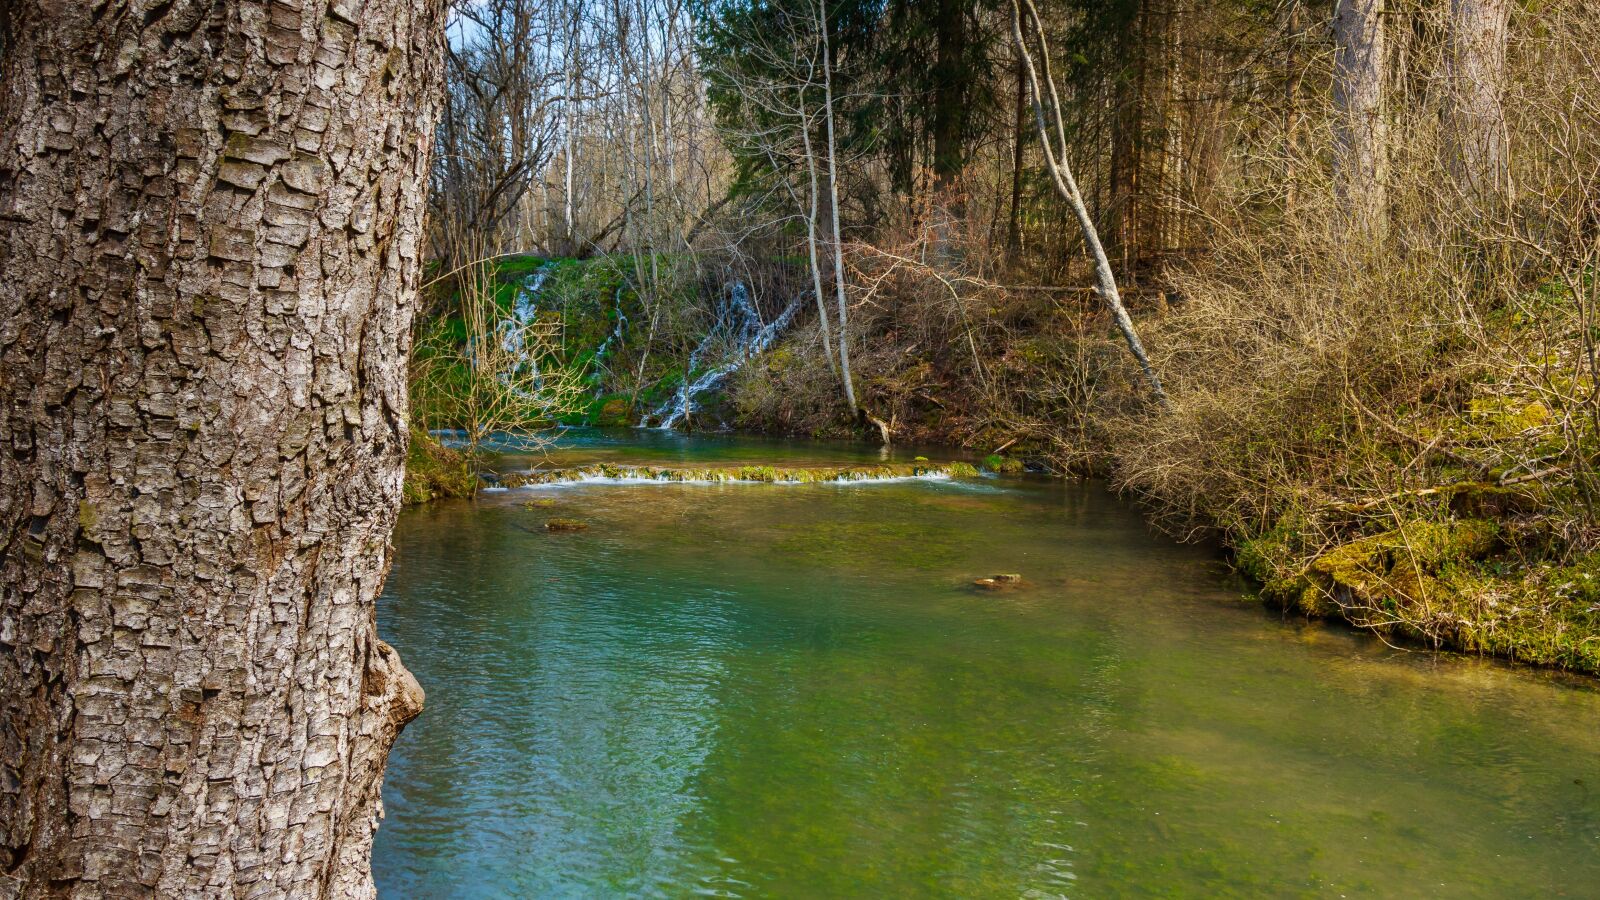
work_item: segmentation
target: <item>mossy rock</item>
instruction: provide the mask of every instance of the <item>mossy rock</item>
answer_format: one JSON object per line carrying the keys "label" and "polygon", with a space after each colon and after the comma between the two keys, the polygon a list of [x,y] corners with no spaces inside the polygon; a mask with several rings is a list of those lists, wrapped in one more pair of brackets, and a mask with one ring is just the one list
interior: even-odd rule
{"label": "mossy rock", "polygon": [[411,428],[405,470],[402,499],[405,505],[421,504],[435,499],[454,497],[472,497],[477,490],[479,478],[469,465],[466,456],[458,451],[446,447],[421,428]]}
{"label": "mossy rock", "polygon": [[1446,562],[1482,558],[1494,548],[1500,531],[1494,522],[1481,519],[1466,519],[1448,523],[1416,521],[1395,529],[1347,543],[1321,556],[1312,566],[1313,570],[1326,574],[1337,581],[1356,571],[1386,565],[1392,567],[1396,559],[1406,556],[1419,566],[1432,570]]}
{"label": "mossy rock", "polygon": [[1024,470],[1024,465],[1022,461],[997,454],[991,454],[983,459],[982,464],[984,468],[995,473],[1008,475],[1021,474]]}
{"label": "mossy rock", "polygon": [[1539,399],[1528,402],[1512,397],[1477,398],[1468,403],[1472,423],[1467,430],[1469,437],[1482,440],[1503,440],[1549,423],[1551,412]]}
{"label": "mossy rock", "polygon": [[1452,486],[1443,492],[1448,496],[1451,511],[1456,515],[1468,518],[1495,518],[1531,512],[1545,505],[1538,484],[1532,484],[1507,487],[1488,482],[1464,482]]}
{"label": "mossy rock", "polygon": [[625,425],[630,423],[628,403],[624,398],[614,397],[605,401],[601,406],[595,418],[595,424],[603,426],[616,426]]}
{"label": "mossy rock", "polygon": [[1436,577],[1448,567],[1470,564],[1487,556],[1499,542],[1499,530],[1495,523],[1479,518],[1446,523],[1415,521],[1396,529],[1352,541],[1321,555],[1308,566],[1307,575],[1317,594],[1301,590],[1300,607],[1311,614],[1333,614],[1332,605],[1358,625],[1368,625],[1391,618],[1403,623],[1409,619],[1407,609],[1437,605],[1447,599],[1448,587]]}
{"label": "mossy rock", "polygon": [[950,477],[964,477],[969,478],[978,477],[979,473],[976,467],[971,464],[966,462],[957,461],[951,463],[946,467],[947,473]]}
{"label": "mossy rock", "polygon": [[575,532],[587,530],[589,526],[584,521],[567,518],[555,518],[548,520],[545,524],[546,530],[554,533]]}

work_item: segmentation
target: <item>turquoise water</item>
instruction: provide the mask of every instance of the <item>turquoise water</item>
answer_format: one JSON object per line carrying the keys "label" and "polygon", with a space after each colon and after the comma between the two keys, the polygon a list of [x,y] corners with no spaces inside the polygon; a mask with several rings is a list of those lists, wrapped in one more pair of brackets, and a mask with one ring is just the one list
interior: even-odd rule
{"label": "turquoise water", "polygon": [[[405,512],[396,533],[397,562],[379,609],[380,627],[428,692],[427,710],[402,735],[390,762],[373,866],[383,897],[777,896],[782,897],[1317,896],[1600,897],[1600,694],[1591,682],[1390,648],[1373,639],[1263,611],[1211,549],[1177,545],[1148,531],[1135,513],[1093,483],[994,480],[837,485],[576,485],[500,492]],[[653,448],[599,433],[575,433],[561,462],[783,463],[876,461],[876,448],[657,436]],[[972,589],[974,577],[1020,572],[1024,585],[995,593]],[[542,523],[556,516],[586,520],[588,531],[547,534]]]}

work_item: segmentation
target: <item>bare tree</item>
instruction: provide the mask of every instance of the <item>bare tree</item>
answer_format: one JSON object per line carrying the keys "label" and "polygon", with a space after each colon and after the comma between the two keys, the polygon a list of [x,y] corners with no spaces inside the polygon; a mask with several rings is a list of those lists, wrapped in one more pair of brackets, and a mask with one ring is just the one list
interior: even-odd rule
{"label": "bare tree", "polygon": [[539,185],[557,147],[558,109],[562,109],[569,89],[553,43],[566,25],[548,5],[530,0],[483,0],[455,5],[455,14],[464,25],[448,52],[449,80],[436,183],[431,239],[436,252],[452,266],[468,262],[471,254],[451,242],[466,236],[498,253],[528,233],[526,197]]}
{"label": "bare tree", "polygon": [[[858,403],[854,388],[849,356],[848,308],[845,284],[845,270],[839,212],[838,173],[838,151],[835,131],[832,74],[833,69],[826,4],[826,0],[816,0],[816,29],[821,46],[821,65],[823,78],[830,218],[832,266],[834,274],[839,333],[839,359],[846,401],[850,409],[863,415],[867,412]],[[889,437],[888,429],[881,426],[886,443]]]}
{"label": "bare tree", "polygon": [[1387,30],[1384,20],[1384,0],[1337,0],[1333,21],[1335,47],[1333,89],[1336,139],[1335,178],[1347,213],[1358,228],[1382,232],[1387,202],[1388,128],[1384,110],[1384,96],[1387,80]]}
{"label": "bare tree", "polygon": [[[1167,396],[1122,302],[1110,263],[1067,160],[1070,148],[1060,98],[1051,69],[1048,44],[1041,19],[1033,0],[1012,0],[1012,18],[1013,36],[1027,74],[1033,100],[1036,128],[1052,179],[1058,193],[1073,209],[1095,268],[1097,291],[1109,310],[1131,353],[1137,362],[1154,396],[1164,404]],[[1043,69],[1042,82],[1048,92],[1041,91],[1041,77],[1032,55],[1024,28],[1024,7],[1029,27],[1038,42]]]}
{"label": "bare tree", "polygon": [[[818,236],[820,195],[816,154],[813,149],[811,135],[812,123],[805,104],[805,85],[795,90],[801,140],[808,180],[807,203],[804,214],[807,237],[808,260],[819,319],[822,347],[829,366],[837,374],[836,359],[831,346],[831,323],[825,300]],[[846,381],[846,400],[850,400],[850,389]]]}
{"label": "bare tree", "polygon": [[[805,225],[808,260],[824,355],[831,370],[840,377],[843,395],[852,416],[859,410],[849,372],[846,326],[848,315],[838,211],[837,154],[832,118],[831,60],[826,37],[825,6],[806,0],[805,16],[783,16],[768,33],[738,35],[744,49],[768,76],[758,76],[752,71],[721,73],[736,84],[744,106],[759,114],[748,117],[740,133],[729,138],[765,155]],[[839,323],[836,346],[824,280],[832,282]],[[796,166],[804,169],[804,200],[789,174]],[[831,238],[825,246],[832,277],[825,275],[823,228],[827,227]],[[824,117],[822,148],[817,147],[818,116]],[[831,216],[826,227],[821,214],[825,199]],[[818,87],[822,88],[821,110],[813,106]],[[825,171],[828,194],[821,191]]]}
{"label": "bare tree", "polygon": [[1460,187],[1475,199],[1496,205],[1510,192],[1507,154],[1507,128],[1503,99],[1506,71],[1506,47],[1510,10],[1509,0],[1450,0],[1448,86],[1451,109],[1448,126],[1452,170]]}
{"label": "bare tree", "polygon": [[402,725],[420,710],[422,692],[374,628],[375,601],[385,575],[408,431],[404,373],[443,50],[443,3],[390,0],[304,2],[67,3],[20,0],[9,4],[16,35],[0,78],[0,320],[0,382],[8,399],[0,423],[0,809],[0,895],[30,897],[371,897],[370,854],[387,751]]}

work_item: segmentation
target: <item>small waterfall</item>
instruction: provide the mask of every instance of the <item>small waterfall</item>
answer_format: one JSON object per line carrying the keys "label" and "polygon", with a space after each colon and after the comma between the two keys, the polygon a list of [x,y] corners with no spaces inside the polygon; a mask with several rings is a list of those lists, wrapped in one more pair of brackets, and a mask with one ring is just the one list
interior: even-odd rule
{"label": "small waterfall", "polygon": [[[544,383],[537,359],[529,351],[528,330],[535,325],[538,314],[538,303],[542,289],[552,270],[552,263],[546,262],[537,269],[521,278],[512,306],[511,315],[497,323],[501,348],[516,361],[508,370],[500,372],[499,380],[519,396],[537,402]],[[513,381],[524,373],[531,376],[531,390]]]}
{"label": "small waterfall", "polygon": [[596,395],[603,393],[605,378],[603,367],[604,360],[613,346],[622,340],[628,323],[622,304],[622,294],[623,288],[618,286],[614,298],[616,321],[615,326],[596,350],[591,362],[594,386]]}
{"label": "small waterfall", "polygon": [[755,465],[690,468],[603,464],[512,473],[501,477],[501,485],[517,488],[537,488],[584,484],[763,484],[784,485],[892,483],[911,480],[928,481],[976,480],[981,477],[971,465],[963,463],[882,463],[840,468],[814,467],[789,468]]}
{"label": "small waterfall", "polygon": [[526,354],[526,330],[535,320],[538,312],[537,303],[541,290],[550,273],[550,264],[546,263],[523,278],[513,302],[512,317],[501,322],[502,346],[508,353]]}
{"label": "small waterfall", "polygon": [[[727,306],[718,322],[706,335],[690,356],[683,383],[673,395],[643,421],[646,425],[653,419],[659,429],[671,429],[694,411],[696,397],[716,387],[750,360],[767,350],[798,313],[802,298],[797,298],[771,322],[763,326],[743,282],[734,282],[729,289]],[[704,355],[722,342],[732,342],[738,348],[719,364],[696,375]]]}

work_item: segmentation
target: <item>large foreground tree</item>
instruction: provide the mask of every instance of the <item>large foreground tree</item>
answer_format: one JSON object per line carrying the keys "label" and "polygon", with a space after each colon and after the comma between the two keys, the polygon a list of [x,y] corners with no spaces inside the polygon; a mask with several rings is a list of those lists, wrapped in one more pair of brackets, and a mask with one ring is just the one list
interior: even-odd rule
{"label": "large foreground tree", "polygon": [[0,89],[0,689],[0,896],[370,896],[369,857],[384,761],[395,734],[420,709],[421,691],[374,631],[374,603],[385,572],[407,430],[404,370],[443,45],[441,0],[10,0]]}

